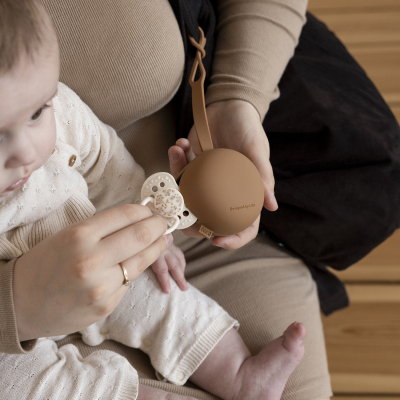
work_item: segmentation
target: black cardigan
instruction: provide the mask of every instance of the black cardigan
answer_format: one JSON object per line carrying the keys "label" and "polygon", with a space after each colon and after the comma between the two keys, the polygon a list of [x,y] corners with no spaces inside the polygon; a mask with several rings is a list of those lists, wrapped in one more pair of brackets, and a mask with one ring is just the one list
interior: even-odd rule
{"label": "black cardigan", "polygon": [[[357,262],[400,227],[400,128],[394,116],[369,78],[336,37],[322,22],[307,13],[307,22],[303,28],[294,56],[290,61],[279,84],[281,96],[272,103],[263,123],[271,148],[271,161],[275,177],[275,193],[280,207],[276,212],[262,211],[259,234],[268,235],[289,252],[302,259],[309,268],[317,286],[321,309],[327,315],[348,305],[348,299],[344,285],[326,266],[341,270]],[[186,137],[193,124],[189,76],[196,52],[188,39],[188,33],[198,41],[199,37],[198,25],[202,28],[206,37],[206,57],[202,60],[206,70],[205,91],[211,75],[216,23],[216,0],[169,0],[181,29],[186,56],[184,73],[181,86],[173,100],[177,111],[177,138]]]}

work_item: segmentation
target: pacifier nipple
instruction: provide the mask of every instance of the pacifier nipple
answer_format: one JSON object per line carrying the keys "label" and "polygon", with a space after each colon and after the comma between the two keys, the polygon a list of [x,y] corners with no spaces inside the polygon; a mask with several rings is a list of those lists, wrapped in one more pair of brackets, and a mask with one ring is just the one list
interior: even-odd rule
{"label": "pacifier nipple", "polygon": [[183,197],[179,191],[173,188],[165,188],[167,189],[160,190],[155,197],[148,197],[141,202],[141,205],[145,205],[149,202],[153,203],[155,208],[159,214],[165,217],[171,217],[175,219],[175,222],[172,227],[167,230],[163,235],[170,233],[176,229],[180,222],[180,218],[178,215],[182,210],[184,206],[184,202]]}
{"label": "pacifier nipple", "polygon": [[183,197],[179,191],[175,189],[171,188],[160,190],[157,194],[154,199],[154,206],[158,213],[166,217],[173,217],[178,215],[182,210],[184,205],[184,201]]}
{"label": "pacifier nipple", "polygon": [[165,233],[169,233],[175,229],[185,229],[193,225],[197,219],[185,205],[183,196],[173,176],[166,172],[158,172],[148,177],[142,186],[141,193],[141,205],[147,205],[152,211],[164,217],[168,221],[168,226],[173,226]]}

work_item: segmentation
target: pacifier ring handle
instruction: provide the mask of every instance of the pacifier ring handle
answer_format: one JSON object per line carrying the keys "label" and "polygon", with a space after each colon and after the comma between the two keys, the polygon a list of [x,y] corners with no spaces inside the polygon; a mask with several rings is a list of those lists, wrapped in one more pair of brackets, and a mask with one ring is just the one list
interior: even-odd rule
{"label": "pacifier ring handle", "polygon": [[[178,216],[175,215],[170,217],[175,219],[174,225],[173,223],[172,227],[168,228],[164,234],[162,235],[166,235],[173,232],[178,226],[180,221]],[[147,203],[152,202],[154,205],[154,198],[152,197],[147,197],[139,204],[143,205],[147,205]]]}
{"label": "pacifier ring handle", "polygon": [[141,205],[148,205],[146,204],[150,202],[154,203],[154,199],[152,197],[148,197],[144,199],[140,204]]}
{"label": "pacifier ring handle", "polygon": [[178,217],[176,216],[174,216],[175,220],[176,220],[172,227],[166,230],[166,232],[162,235],[166,235],[173,232],[178,226],[180,221]]}
{"label": "pacifier ring handle", "polygon": [[[195,128],[196,132],[202,152],[214,149],[207,118],[205,103],[204,88],[204,84],[206,73],[202,60],[205,56],[206,53],[204,49],[206,42],[203,30],[199,26],[200,36],[199,44],[197,43],[193,37],[189,35],[189,39],[193,46],[195,46],[197,50],[195,59],[192,68],[189,80],[189,82],[192,88],[192,105]],[[194,81],[195,76],[198,66],[200,67],[201,77],[196,81]]]}

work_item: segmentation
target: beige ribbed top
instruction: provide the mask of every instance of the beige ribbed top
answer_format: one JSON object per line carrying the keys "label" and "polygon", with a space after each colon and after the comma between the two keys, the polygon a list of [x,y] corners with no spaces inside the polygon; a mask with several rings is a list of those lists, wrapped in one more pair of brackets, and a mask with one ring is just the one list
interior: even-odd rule
{"label": "beige ribbed top", "polygon": [[[168,0],[101,0],[94,2],[90,0],[42,0],[52,17],[60,38],[62,66],[60,80],[72,88],[91,108],[100,119],[115,128],[138,164],[143,167],[147,176],[158,171],[169,171],[167,150],[175,141],[174,113],[170,103],[181,82],[184,64],[183,43],[178,25]],[[289,60],[292,56],[302,27],[305,21],[306,0],[219,0],[217,27],[218,36],[210,85],[206,94],[206,105],[220,100],[241,99],[253,104],[263,120],[272,100],[278,97],[277,85]],[[13,262],[0,266],[0,321],[5,322],[0,327],[0,341],[13,353],[23,352],[18,340],[12,301],[12,272]]]}
{"label": "beige ribbed top", "polygon": [[[174,114],[168,104],[180,86],[184,67],[184,50],[180,30],[168,0],[102,0],[95,2],[91,0],[80,0],[78,8],[75,0],[42,0],[52,16],[60,37],[62,63],[60,80],[76,92],[101,120],[117,130],[138,163],[144,167],[147,176],[161,169],[168,170],[167,149],[175,140]],[[289,60],[292,56],[302,27],[304,23],[307,0],[219,0],[216,31],[218,36],[215,46],[215,55],[210,85],[206,94],[206,105],[220,100],[241,99],[253,104],[263,119],[268,110],[270,102],[278,97],[277,85]]]}

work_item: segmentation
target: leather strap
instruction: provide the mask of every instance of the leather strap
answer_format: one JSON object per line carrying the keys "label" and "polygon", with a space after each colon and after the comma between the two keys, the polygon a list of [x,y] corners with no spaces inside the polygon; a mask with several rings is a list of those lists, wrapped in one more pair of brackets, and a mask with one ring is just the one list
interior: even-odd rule
{"label": "leather strap", "polygon": [[176,139],[184,137],[187,138],[189,132],[194,123],[192,109],[192,89],[189,83],[189,78],[191,70],[197,54],[197,49],[189,44],[188,35],[192,36],[198,43],[200,36],[198,26],[203,27],[204,35],[207,39],[205,46],[206,55],[202,61],[206,72],[206,76],[204,84],[204,91],[206,92],[210,79],[212,68],[212,61],[214,46],[215,27],[216,21],[215,16],[215,12],[217,5],[215,0],[169,0],[176,17],[182,36],[185,53],[185,66],[181,85],[173,100],[176,118]]}
{"label": "leather strap", "polygon": [[[204,84],[206,72],[201,59],[204,58],[206,54],[204,48],[206,41],[203,30],[199,27],[200,35],[199,43],[196,42],[192,36],[188,35],[189,39],[193,46],[195,46],[197,50],[195,60],[193,64],[189,80],[189,82],[192,88],[192,103],[194,122],[197,135],[202,152],[212,150],[213,146],[212,139],[210,134],[206,112],[204,92]],[[194,81],[198,66],[200,68],[201,76],[197,81]]]}

